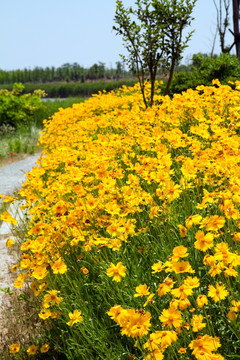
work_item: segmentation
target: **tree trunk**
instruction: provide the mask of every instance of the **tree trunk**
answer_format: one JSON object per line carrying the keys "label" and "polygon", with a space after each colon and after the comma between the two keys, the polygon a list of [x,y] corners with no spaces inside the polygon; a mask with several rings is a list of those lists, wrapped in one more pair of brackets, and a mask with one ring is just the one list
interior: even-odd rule
{"label": "tree trunk", "polygon": [[236,55],[240,60],[240,41],[239,24],[239,10],[240,0],[233,0],[233,18],[234,36],[234,41],[236,48]]}
{"label": "tree trunk", "polygon": [[167,83],[164,93],[164,95],[168,95],[170,88],[174,72],[175,64],[175,59],[173,59],[171,65],[169,73],[169,77]]}

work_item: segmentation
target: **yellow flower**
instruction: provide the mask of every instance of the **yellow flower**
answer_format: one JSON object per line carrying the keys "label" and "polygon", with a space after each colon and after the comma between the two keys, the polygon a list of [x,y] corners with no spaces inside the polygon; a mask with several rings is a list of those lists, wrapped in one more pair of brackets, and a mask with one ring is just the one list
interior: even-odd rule
{"label": "yellow flower", "polygon": [[63,260],[61,258],[57,260],[53,263],[52,268],[54,274],[63,274],[67,271],[67,267]]}
{"label": "yellow flower", "polygon": [[52,306],[56,304],[59,305],[62,301],[63,299],[62,298],[57,296],[57,294],[60,292],[56,290],[51,290],[47,292],[48,293],[44,295],[44,302],[49,303],[47,304],[51,303],[51,307]]}
{"label": "yellow flower", "polygon": [[155,295],[154,293],[150,293],[150,294],[147,299],[143,306],[144,307],[146,307],[149,303],[153,303],[155,301],[152,300]]}
{"label": "yellow flower", "polygon": [[159,284],[158,291],[157,289],[158,293],[158,294],[160,297],[165,295],[169,292],[170,292],[174,284],[173,280],[169,278],[167,278],[166,277],[165,282]]}
{"label": "yellow flower", "polygon": [[220,341],[219,343],[219,338],[210,336],[206,334],[207,335],[202,336],[198,336],[197,339],[192,340],[190,344],[189,345],[190,349],[194,350],[192,352],[192,354],[198,359],[200,355],[209,354],[211,355],[212,352],[217,350],[217,348],[221,346]]}
{"label": "yellow flower", "polygon": [[164,359],[164,355],[163,355],[162,351],[158,350],[154,350],[154,351],[149,353],[145,358],[144,356],[144,360],[162,360]]}
{"label": "yellow flower", "polygon": [[163,271],[164,267],[165,267],[163,263],[162,265],[162,262],[158,262],[152,265],[152,271],[153,269],[152,273],[155,273]]}
{"label": "yellow flower", "polygon": [[27,351],[28,355],[35,355],[36,351],[37,353],[38,346],[35,346],[33,343],[32,345],[28,347]]}
{"label": "yellow flower", "polygon": [[196,277],[193,278],[189,276],[185,279],[183,284],[190,287],[191,288],[196,288],[200,286],[200,283],[198,278]]}
{"label": "yellow flower", "polygon": [[16,265],[13,265],[10,271],[13,272],[15,272],[17,270],[18,264],[14,264]]}
{"label": "yellow flower", "polygon": [[145,313],[143,309],[136,311],[133,309],[120,309],[120,314],[116,317],[114,317],[114,319],[121,327],[121,333],[128,336],[133,338],[138,337],[140,338],[148,333],[148,331],[151,326],[150,320],[152,315],[148,312]]}
{"label": "yellow flower", "polygon": [[150,294],[149,289],[145,283],[144,285],[140,285],[136,287],[136,294],[134,294],[134,297],[142,297]]}
{"label": "yellow flower", "polygon": [[196,225],[200,224],[201,220],[202,220],[202,216],[198,214],[191,216],[187,219],[186,218],[185,225],[189,230],[192,226],[192,225]]}
{"label": "yellow flower", "polygon": [[10,246],[14,245],[14,240],[10,238],[8,238],[6,242],[6,247],[12,247]]}
{"label": "yellow flower", "polygon": [[207,231],[217,231],[223,227],[225,223],[225,220],[223,216],[214,215],[210,217],[206,217],[201,223],[201,227],[205,227]]}
{"label": "yellow flower", "polygon": [[163,324],[163,326],[167,326],[171,328],[174,326],[176,328],[180,327],[182,323],[182,321],[181,312],[177,310],[172,307],[168,308],[170,309],[163,309],[162,313],[159,317],[160,320]]}
{"label": "yellow flower", "polygon": [[181,299],[185,299],[189,296],[192,295],[192,288],[184,284],[183,283],[180,287],[175,289],[171,290],[171,292],[173,296]]}
{"label": "yellow flower", "polygon": [[229,265],[228,269],[227,266],[224,271],[224,273],[226,277],[230,276],[237,277],[238,275],[238,271],[235,270],[232,265]]}
{"label": "yellow flower", "polygon": [[83,266],[80,268],[80,272],[81,270],[84,275],[85,273],[85,275],[89,273],[89,270],[84,266]]}
{"label": "yellow flower", "polygon": [[187,248],[181,245],[176,247],[173,250],[173,255],[172,259],[175,263],[176,262],[181,258],[187,257],[190,254],[188,253],[187,252]]}
{"label": "yellow flower", "polygon": [[40,351],[41,353],[45,353],[49,350],[50,346],[47,344],[45,344],[41,346]]}
{"label": "yellow flower", "polygon": [[47,267],[41,266],[39,266],[35,268],[32,274],[32,276],[38,280],[42,280],[43,279],[47,276],[48,272],[46,268]]}
{"label": "yellow flower", "polygon": [[[137,337],[141,338],[142,336],[147,334],[148,333],[148,329],[151,327],[150,318],[151,320],[151,315],[149,312],[143,313],[137,311],[130,319],[130,324],[128,324],[127,328],[127,335],[132,337],[134,338]],[[124,333],[124,330],[122,330],[122,333]],[[129,335],[128,334],[129,331]]]}
{"label": "yellow flower", "polygon": [[116,322],[118,323],[118,320],[117,320],[120,314],[123,309],[120,305],[116,305],[112,307],[107,313],[111,318],[112,319]]}
{"label": "yellow flower", "polygon": [[20,350],[20,345],[16,343],[15,343],[11,345],[10,344],[9,349],[10,353],[13,354],[18,353]]}
{"label": "yellow flower", "polygon": [[45,320],[50,317],[51,317],[52,314],[50,310],[45,308],[43,309],[42,309],[40,313],[38,315],[41,319]]}
{"label": "yellow flower", "polygon": [[233,305],[230,309],[227,316],[228,316],[228,317],[231,321],[235,321],[237,319],[238,313],[240,310],[240,301],[236,302],[238,301],[233,300],[232,302],[231,300],[232,305]]}
{"label": "yellow flower", "polygon": [[200,230],[196,233],[195,237],[197,241],[194,242],[194,245],[196,249],[206,252],[205,251],[213,247],[213,241],[214,237],[212,233],[210,233],[204,234],[204,232]]}
{"label": "yellow flower", "polygon": [[205,327],[206,327],[206,323],[202,323],[203,317],[202,315],[194,315],[191,320],[192,331],[195,332],[197,332],[201,330]]}
{"label": "yellow flower", "polygon": [[180,298],[178,301],[178,307],[181,311],[185,309],[189,306],[191,305],[188,299],[189,298]]}
{"label": "yellow flower", "polygon": [[216,285],[216,289],[214,286],[210,285],[208,287],[208,296],[212,298],[214,301],[215,302],[219,302],[217,301],[224,300],[229,294],[230,293],[226,290],[224,285],[220,285],[218,282]]}
{"label": "yellow flower", "polygon": [[149,350],[150,351],[154,351],[160,349],[163,351],[168,347],[174,342],[177,341],[178,338],[176,332],[172,330],[171,331],[165,330],[163,331],[156,331],[155,333],[151,333],[149,337],[149,340],[144,344],[144,348]]}
{"label": "yellow flower", "polygon": [[205,305],[208,305],[208,300],[206,295],[199,295],[196,300],[198,307],[201,308]]}
{"label": "yellow flower", "polygon": [[1,220],[9,223],[13,225],[17,225],[17,223],[18,223],[16,219],[13,218],[11,214],[7,212],[3,212],[0,217]]}
{"label": "yellow flower", "polygon": [[81,311],[77,310],[73,310],[75,311],[72,313],[70,311],[69,315],[70,321],[66,323],[70,326],[74,325],[75,323],[82,322],[83,320],[82,316],[81,315]]}
{"label": "yellow flower", "polygon": [[4,201],[3,199],[4,204],[6,201],[6,203],[10,202],[14,202],[12,201],[17,200],[12,196],[5,196]]}
{"label": "yellow flower", "polygon": [[178,262],[173,262],[172,265],[174,272],[178,274],[187,272],[192,273],[196,272],[192,269],[192,268],[189,262],[187,261],[182,261]]}
{"label": "yellow flower", "polygon": [[228,317],[230,321],[235,321],[236,320],[238,315],[237,314],[235,311],[231,310],[230,309],[227,315],[227,317]]}
{"label": "yellow flower", "polygon": [[180,235],[183,239],[184,238],[187,236],[187,228],[185,227],[180,224],[178,226]]}
{"label": "yellow flower", "polygon": [[14,282],[14,286],[15,288],[19,288],[23,287],[23,280],[17,280]]}
{"label": "yellow flower", "polygon": [[123,262],[118,262],[117,265],[115,265],[112,263],[110,264],[110,268],[107,269],[107,276],[112,277],[114,281],[119,282],[121,281],[122,277],[125,277],[126,275],[126,267],[121,263]]}

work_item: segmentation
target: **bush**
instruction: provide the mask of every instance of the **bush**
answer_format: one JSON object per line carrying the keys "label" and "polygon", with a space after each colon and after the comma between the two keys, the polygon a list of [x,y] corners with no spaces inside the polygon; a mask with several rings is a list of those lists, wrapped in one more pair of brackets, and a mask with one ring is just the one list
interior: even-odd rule
{"label": "bush", "polygon": [[5,89],[0,90],[0,127],[4,126],[9,125],[15,128],[25,125],[31,125],[33,121],[33,117],[35,113],[42,105],[41,97],[45,95],[44,91],[39,90],[35,90],[33,94],[27,94],[21,95],[25,87],[20,83],[15,83],[11,92]]}
{"label": "bush", "polygon": [[180,93],[187,90],[189,88],[195,89],[199,85],[210,85],[213,79],[217,79],[223,84],[227,84],[229,80],[234,81],[240,79],[240,63],[237,57],[233,55],[226,54],[222,54],[219,56],[215,55],[212,57],[199,53],[192,56],[192,62],[190,66],[190,72],[181,71],[176,73],[173,78],[171,90],[171,94],[176,93]]}

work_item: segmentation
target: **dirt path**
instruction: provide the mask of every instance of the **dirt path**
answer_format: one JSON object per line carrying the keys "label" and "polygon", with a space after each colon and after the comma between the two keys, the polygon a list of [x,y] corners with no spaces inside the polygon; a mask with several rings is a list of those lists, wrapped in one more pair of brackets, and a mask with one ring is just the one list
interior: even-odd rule
{"label": "dirt path", "polygon": [[40,153],[37,154],[29,156],[22,160],[15,162],[11,163],[0,168],[0,194],[5,194],[3,195],[11,194],[15,191],[20,189],[21,185],[25,181],[26,177],[25,178],[25,173],[31,170],[31,169],[35,164],[40,155]]}
{"label": "dirt path", "polygon": [[[0,168],[0,194],[7,195],[12,195],[14,192],[19,190],[21,186],[26,180],[25,174],[32,169],[32,167],[36,165],[36,162],[40,155],[39,153],[32,156],[28,156],[28,157],[24,159],[4,166]],[[7,287],[12,286],[12,275],[9,270],[16,261],[13,255],[10,255],[10,252],[6,246],[6,242],[9,237],[13,238],[9,225],[4,221],[0,226],[0,288],[6,289]],[[16,214],[16,204],[11,206],[8,210],[15,218],[20,216]],[[4,305],[4,292],[0,291],[0,312]]]}

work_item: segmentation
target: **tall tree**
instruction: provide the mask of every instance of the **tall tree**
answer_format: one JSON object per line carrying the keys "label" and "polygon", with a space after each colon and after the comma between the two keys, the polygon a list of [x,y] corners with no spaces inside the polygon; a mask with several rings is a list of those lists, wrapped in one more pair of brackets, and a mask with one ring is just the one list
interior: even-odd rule
{"label": "tall tree", "polygon": [[229,20],[230,12],[230,0],[213,0],[216,9],[217,15],[217,32],[219,36],[221,51],[223,53],[228,53],[230,48],[229,46],[226,46],[225,42],[225,38],[227,29],[230,24]]}
{"label": "tall tree", "polygon": [[239,60],[240,58],[240,37],[239,28],[239,24],[240,12],[239,14],[240,8],[240,0],[233,0],[232,4],[233,8],[233,32],[231,31],[234,37],[234,42],[232,46],[235,44],[236,50],[236,54]]}
{"label": "tall tree", "polygon": [[[169,90],[175,65],[181,59],[181,55],[192,33],[191,31],[183,41],[183,31],[187,25],[189,25],[192,19],[191,14],[197,0],[135,0],[136,10],[131,7],[125,8],[121,0],[116,0],[116,11],[114,20],[116,24],[113,28],[117,34],[122,35],[124,45],[128,52],[128,56],[122,56],[123,60],[137,76],[139,81],[144,103],[146,107],[154,105],[154,95],[157,70],[160,68],[168,72],[168,80],[165,92],[166,95]],[[150,100],[146,95],[145,82],[148,76],[150,78],[151,88]]]}

